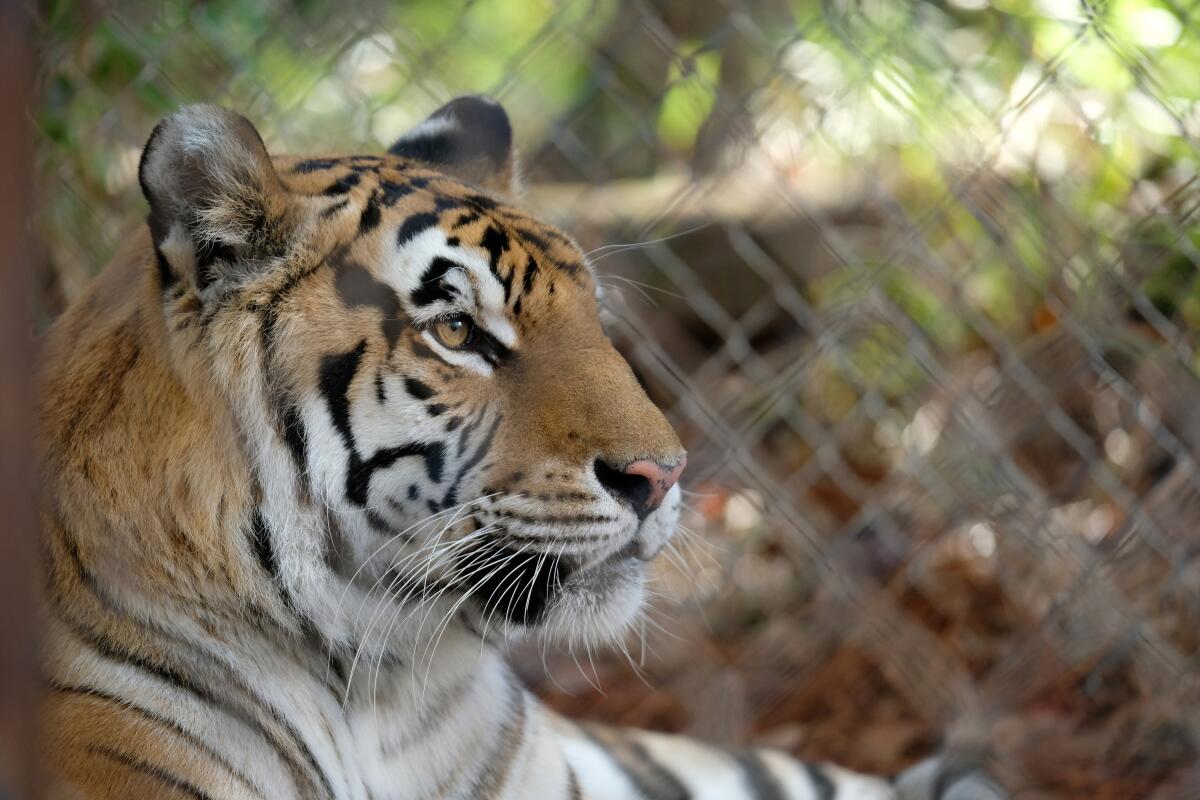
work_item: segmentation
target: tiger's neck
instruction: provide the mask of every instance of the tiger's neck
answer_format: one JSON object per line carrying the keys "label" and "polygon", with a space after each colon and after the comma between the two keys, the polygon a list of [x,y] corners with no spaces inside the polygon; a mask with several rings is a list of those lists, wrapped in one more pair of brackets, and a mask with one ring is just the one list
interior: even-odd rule
{"label": "tiger's neck", "polygon": [[172,609],[203,610],[216,616],[242,614],[263,596],[262,551],[255,548],[254,525],[262,491],[250,456],[243,445],[246,436],[195,354],[190,354],[187,330],[169,333],[147,234],[142,231],[53,326],[44,344],[41,396],[41,428],[46,478],[44,501],[48,533],[59,532],[66,552],[76,552],[87,576],[128,606],[152,603],[165,615]]}
{"label": "tiger's neck", "polygon": [[247,541],[231,530],[254,504],[250,470],[228,411],[218,398],[189,384],[187,370],[170,352],[153,269],[145,268],[149,242],[135,242],[56,323],[45,344],[41,423],[47,477],[44,509],[90,576],[120,601],[143,602],[150,597],[161,607],[204,608],[220,614],[235,613],[253,593],[257,577]]}

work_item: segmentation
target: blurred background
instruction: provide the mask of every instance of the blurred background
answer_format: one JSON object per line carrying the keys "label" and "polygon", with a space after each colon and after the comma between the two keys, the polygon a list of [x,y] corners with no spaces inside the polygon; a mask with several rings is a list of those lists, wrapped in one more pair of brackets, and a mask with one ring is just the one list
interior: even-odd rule
{"label": "blurred background", "polygon": [[576,715],[703,736],[722,743],[761,742],[868,771],[893,772],[941,747],[987,754],[994,771],[1019,797],[1200,797],[1200,468],[1200,355],[1200,2],[1163,0],[860,0],[410,0],[406,2],[56,2],[33,7],[33,220],[37,326],[44,327],[83,288],[145,211],[135,174],[141,147],[157,119],[188,101],[217,101],[250,117],[275,152],[379,151],[444,101],[463,93],[489,93],[508,107],[523,154],[529,208],[575,235],[601,275],[616,340],[690,449],[686,530],[660,566],[652,616],[624,653],[514,653],[524,675],[555,706]]}

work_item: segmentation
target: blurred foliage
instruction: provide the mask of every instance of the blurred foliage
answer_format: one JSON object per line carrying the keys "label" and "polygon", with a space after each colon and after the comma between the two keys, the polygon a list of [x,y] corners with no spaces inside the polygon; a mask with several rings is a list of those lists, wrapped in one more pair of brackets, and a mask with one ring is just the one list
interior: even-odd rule
{"label": "blurred foliage", "polygon": [[[1043,0],[823,3],[806,0],[756,0],[728,5],[608,0],[414,0],[405,3],[237,2],[230,0],[109,5],[53,0],[42,8],[38,175],[45,177],[38,221],[62,295],[70,297],[110,254],[139,205],[134,176],[139,148],[156,119],[183,103],[203,100],[227,104],[252,117],[275,149],[301,151],[382,147],[440,102],[460,92],[486,92],[501,96],[514,119],[534,180],[609,180],[691,169],[708,172],[760,161],[785,174],[815,163],[834,180],[857,178],[887,186],[896,216],[917,225],[936,212],[923,252],[880,251],[855,269],[881,274],[883,290],[939,347],[970,347],[975,318],[1011,334],[1029,329],[1046,295],[1061,290],[1068,254],[1082,253],[1073,266],[1075,281],[1116,269],[1147,285],[1156,307],[1191,339],[1200,317],[1200,283],[1191,253],[1172,242],[1197,236],[1190,209],[1170,206],[1173,193],[1193,182],[1200,148],[1200,34],[1191,9],[1172,2]],[[1147,265],[1127,248],[1143,217],[1182,220],[1173,227],[1157,223],[1153,246],[1177,250],[1168,263]],[[813,285],[807,291],[836,299],[838,286]],[[974,194],[1002,192],[999,210]],[[845,274],[831,278],[853,287],[857,280]]]}

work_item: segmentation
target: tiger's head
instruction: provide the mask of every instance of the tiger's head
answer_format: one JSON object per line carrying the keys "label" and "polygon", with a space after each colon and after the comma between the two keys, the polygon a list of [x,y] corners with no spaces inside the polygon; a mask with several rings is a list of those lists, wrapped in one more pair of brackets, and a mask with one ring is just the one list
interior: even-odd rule
{"label": "tiger's head", "polygon": [[534,630],[593,639],[611,636],[630,620],[640,604],[646,563],[667,544],[676,527],[685,454],[676,435],[601,329],[596,283],[584,256],[568,236],[510,205],[516,175],[509,119],[499,105],[480,98],[461,98],[444,106],[383,154],[271,158],[255,128],[243,117],[213,106],[190,106],[162,121],[147,143],[140,166],[170,352],[229,408],[255,480],[250,546],[281,589],[283,604],[335,626],[330,585],[402,602],[429,599],[478,629]]}

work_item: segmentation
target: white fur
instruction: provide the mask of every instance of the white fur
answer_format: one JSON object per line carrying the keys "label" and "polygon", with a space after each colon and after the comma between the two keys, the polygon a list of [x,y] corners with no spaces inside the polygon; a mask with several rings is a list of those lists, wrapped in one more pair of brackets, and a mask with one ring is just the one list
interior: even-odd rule
{"label": "white fur", "polygon": [[407,132],[398,140],[397,144],[429,138],[431,139],[460,129],[454,117],[434,115],[428,118],[414,128]]}
{"label": "white fur", "polygon": [[429,323],[435,319],[456,313],[467,314],[505,346],[513,348],[518,345],[517,335],[506,314],[503,287],[491,272],[488,262],[479,248],[449,245],[444,231],[434,226],[399,246],[389,237],[384,237],[383,263],[385,280],[396,289],[400,297],[407,297],[420,286],[421,276],[436,257],[445,258],[463,267],[466,275],[448,273],[446,281],[460,291],[460,300],[452,305],[442,301],[423,307],[407,304],[405,310],[417,324]]}

